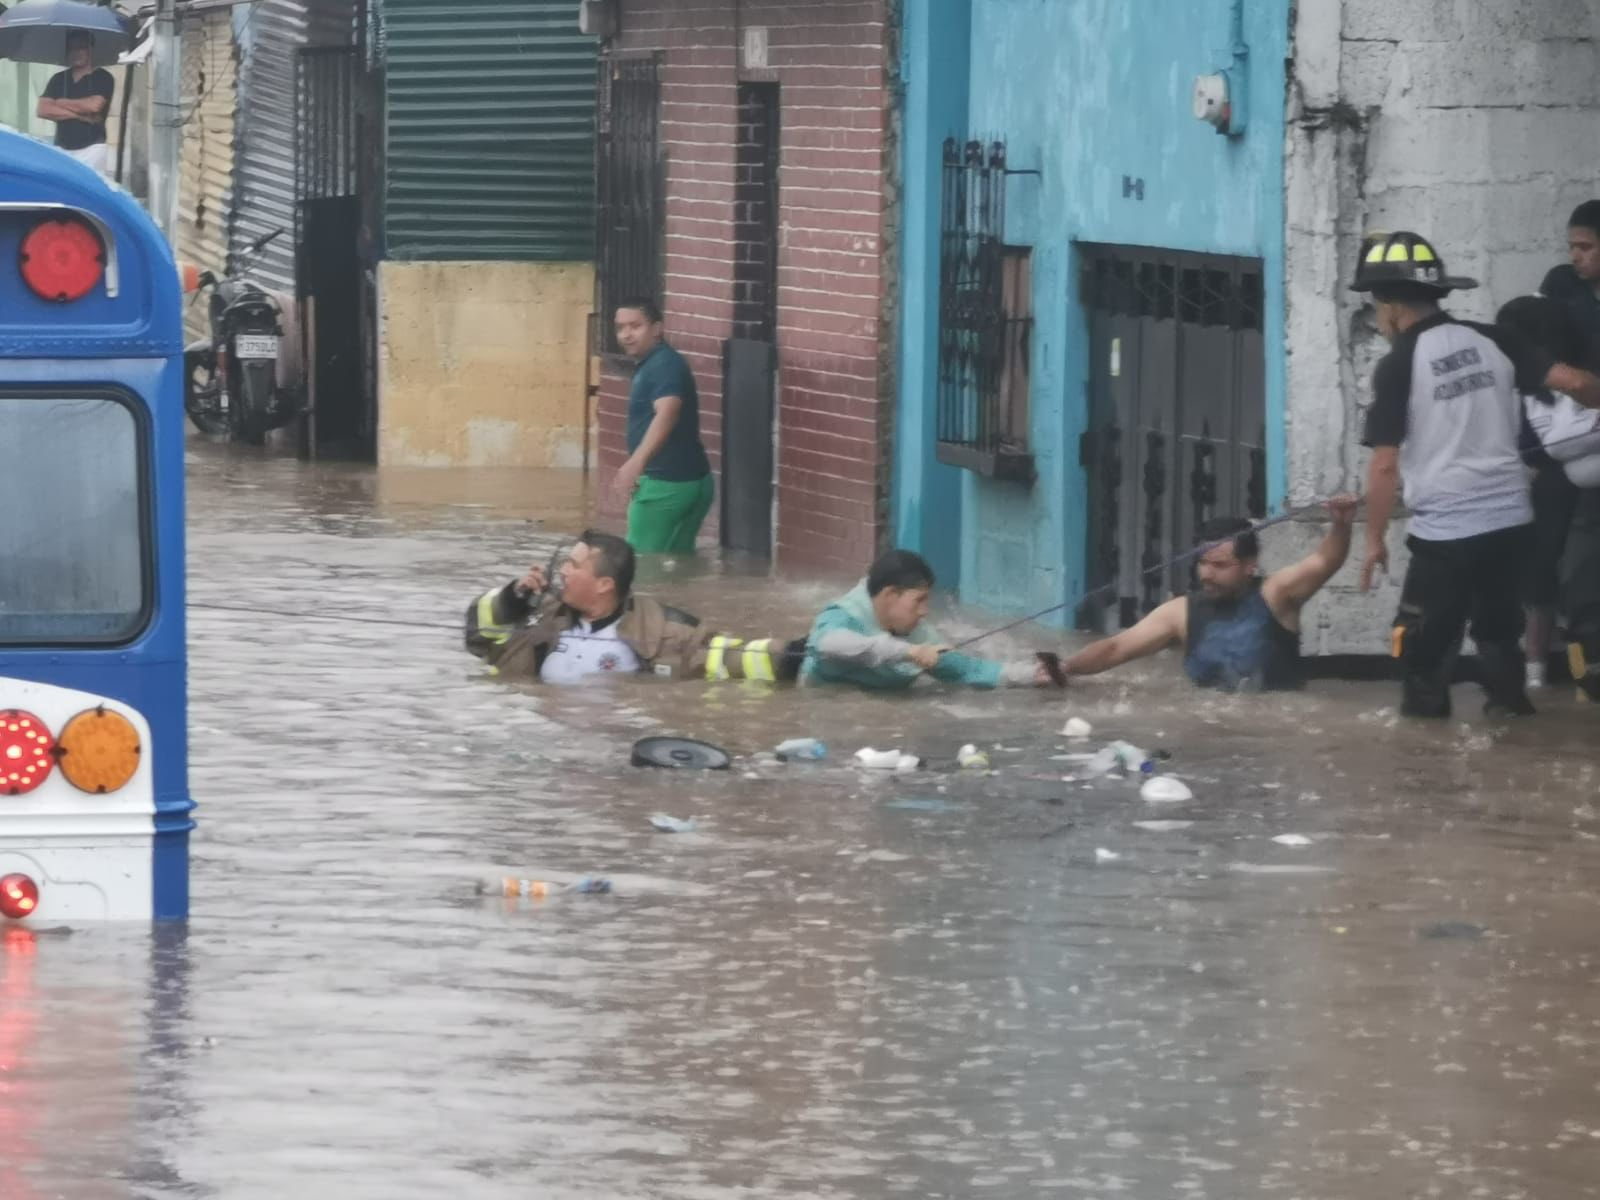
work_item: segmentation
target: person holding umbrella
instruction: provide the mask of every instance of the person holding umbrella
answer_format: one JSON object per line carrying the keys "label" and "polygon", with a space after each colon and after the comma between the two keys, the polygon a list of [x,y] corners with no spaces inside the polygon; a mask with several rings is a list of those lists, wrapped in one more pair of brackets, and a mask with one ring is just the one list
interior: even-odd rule
{"label": "person holding umbrella", "polygon": [[115,81],[108,71],[93,65],[95,37],[87,30],[74,30],[66,34],[67,69],[57,73],[49,80],[37,108],[38,118],[56,122],[55,145],[100,173],[106,173],[108,159],[106,120],[115,90]]}
{"label": "person holding umbrella", "polygon": [[76,0],[24,0],[0,12],[0,59],[68,66],[50,79],[36,109],[39,118],[56,122],[55,145],[104,174],[108,163],[106,124],[116,83],[103,67],[116,63],[131,41],[131,29],[118,12],[104,5]]}

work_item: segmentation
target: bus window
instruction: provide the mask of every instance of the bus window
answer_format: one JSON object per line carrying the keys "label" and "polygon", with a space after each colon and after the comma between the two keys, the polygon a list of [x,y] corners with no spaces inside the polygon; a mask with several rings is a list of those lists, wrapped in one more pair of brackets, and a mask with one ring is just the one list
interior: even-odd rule
{"label": "bus window", "polygon": [[111,394],[31,394],[13,389],[0,393],[0,573],[0,644],[118,644],[132,641],[145,627],[151,605],[148,565],[148,510],[143,485],[142,421],[132,404]]}

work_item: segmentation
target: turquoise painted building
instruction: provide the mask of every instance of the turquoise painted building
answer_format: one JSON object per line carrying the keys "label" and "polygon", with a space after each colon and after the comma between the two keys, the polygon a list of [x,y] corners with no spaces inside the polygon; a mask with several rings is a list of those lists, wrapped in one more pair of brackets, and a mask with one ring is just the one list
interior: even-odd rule
{"label": "turquoise painted building", "polygon": [[[893,497],[896,543],[921,550],[964,600],[1001,610],[1033,610],[1078,598],[1089,586],[1116,581],[1124,622],[1167,584],[1142,568],[1185,546],[1195,522],[1230,509],[1261,513],[1280,504],[1285,488],[1284,228],[1285,65],[1290,15],[1287,0],[905,0],[902,37],[904,178],[899,400]],[[1231,133],[1196,116],[1196,79],[1230,71]],[[991,235],[986,247],[970,236],[976,223]],[[946,167],[947,138],[959,163]]]}

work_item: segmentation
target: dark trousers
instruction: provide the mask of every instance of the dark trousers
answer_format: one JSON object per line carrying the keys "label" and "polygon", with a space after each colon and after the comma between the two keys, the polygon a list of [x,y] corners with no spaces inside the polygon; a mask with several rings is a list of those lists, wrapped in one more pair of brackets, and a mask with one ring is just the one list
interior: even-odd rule
{"label": "dark trousers", "polygon": [[[1569,641],[1579,648],[1581,656],[1573,655],[1573,665],[1591,670],[1600,666],[1600,487],[1580,490],[1567,548],[1562,593]],[[1600,699],[1600,674],[1579,681],[1592,698]]]}
{"label": "dark trousers", "polygon": [[1520,645],[1524,619],[1520,593],[1524,560],[1533,527],[1523,526],[1452,541],[1407,540],[1412,557],[1404,580],[1400,609],[1396,619],[1396,655],[1401,661],[1403,684],[1402,712],[1411,716],[1450,716],[1449,682],[1463,634],[1469,630],[1478,650],[1482,682],[1491,703],[1516,713],[1533,711],[1524,691],[1524,661]]}

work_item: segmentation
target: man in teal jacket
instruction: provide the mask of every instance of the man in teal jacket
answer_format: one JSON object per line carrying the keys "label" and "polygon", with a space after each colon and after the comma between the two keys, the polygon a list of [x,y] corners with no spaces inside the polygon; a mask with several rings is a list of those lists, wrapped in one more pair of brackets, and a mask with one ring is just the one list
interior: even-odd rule
{"label": "man in teal jacket", "polygon": [[812,626],[801,676],[803,683],[843,683],[870,690],[904,690],[925,673],[940,681],[984,688],[1007,686],[1046,686],[1052,681],[1046,668],[1034,660],[1005,664],[959,653],[944,645],[925,621],[935,573],[925,559],[909,550],[890,550],[873,564],[866,579],[823,611]]}

